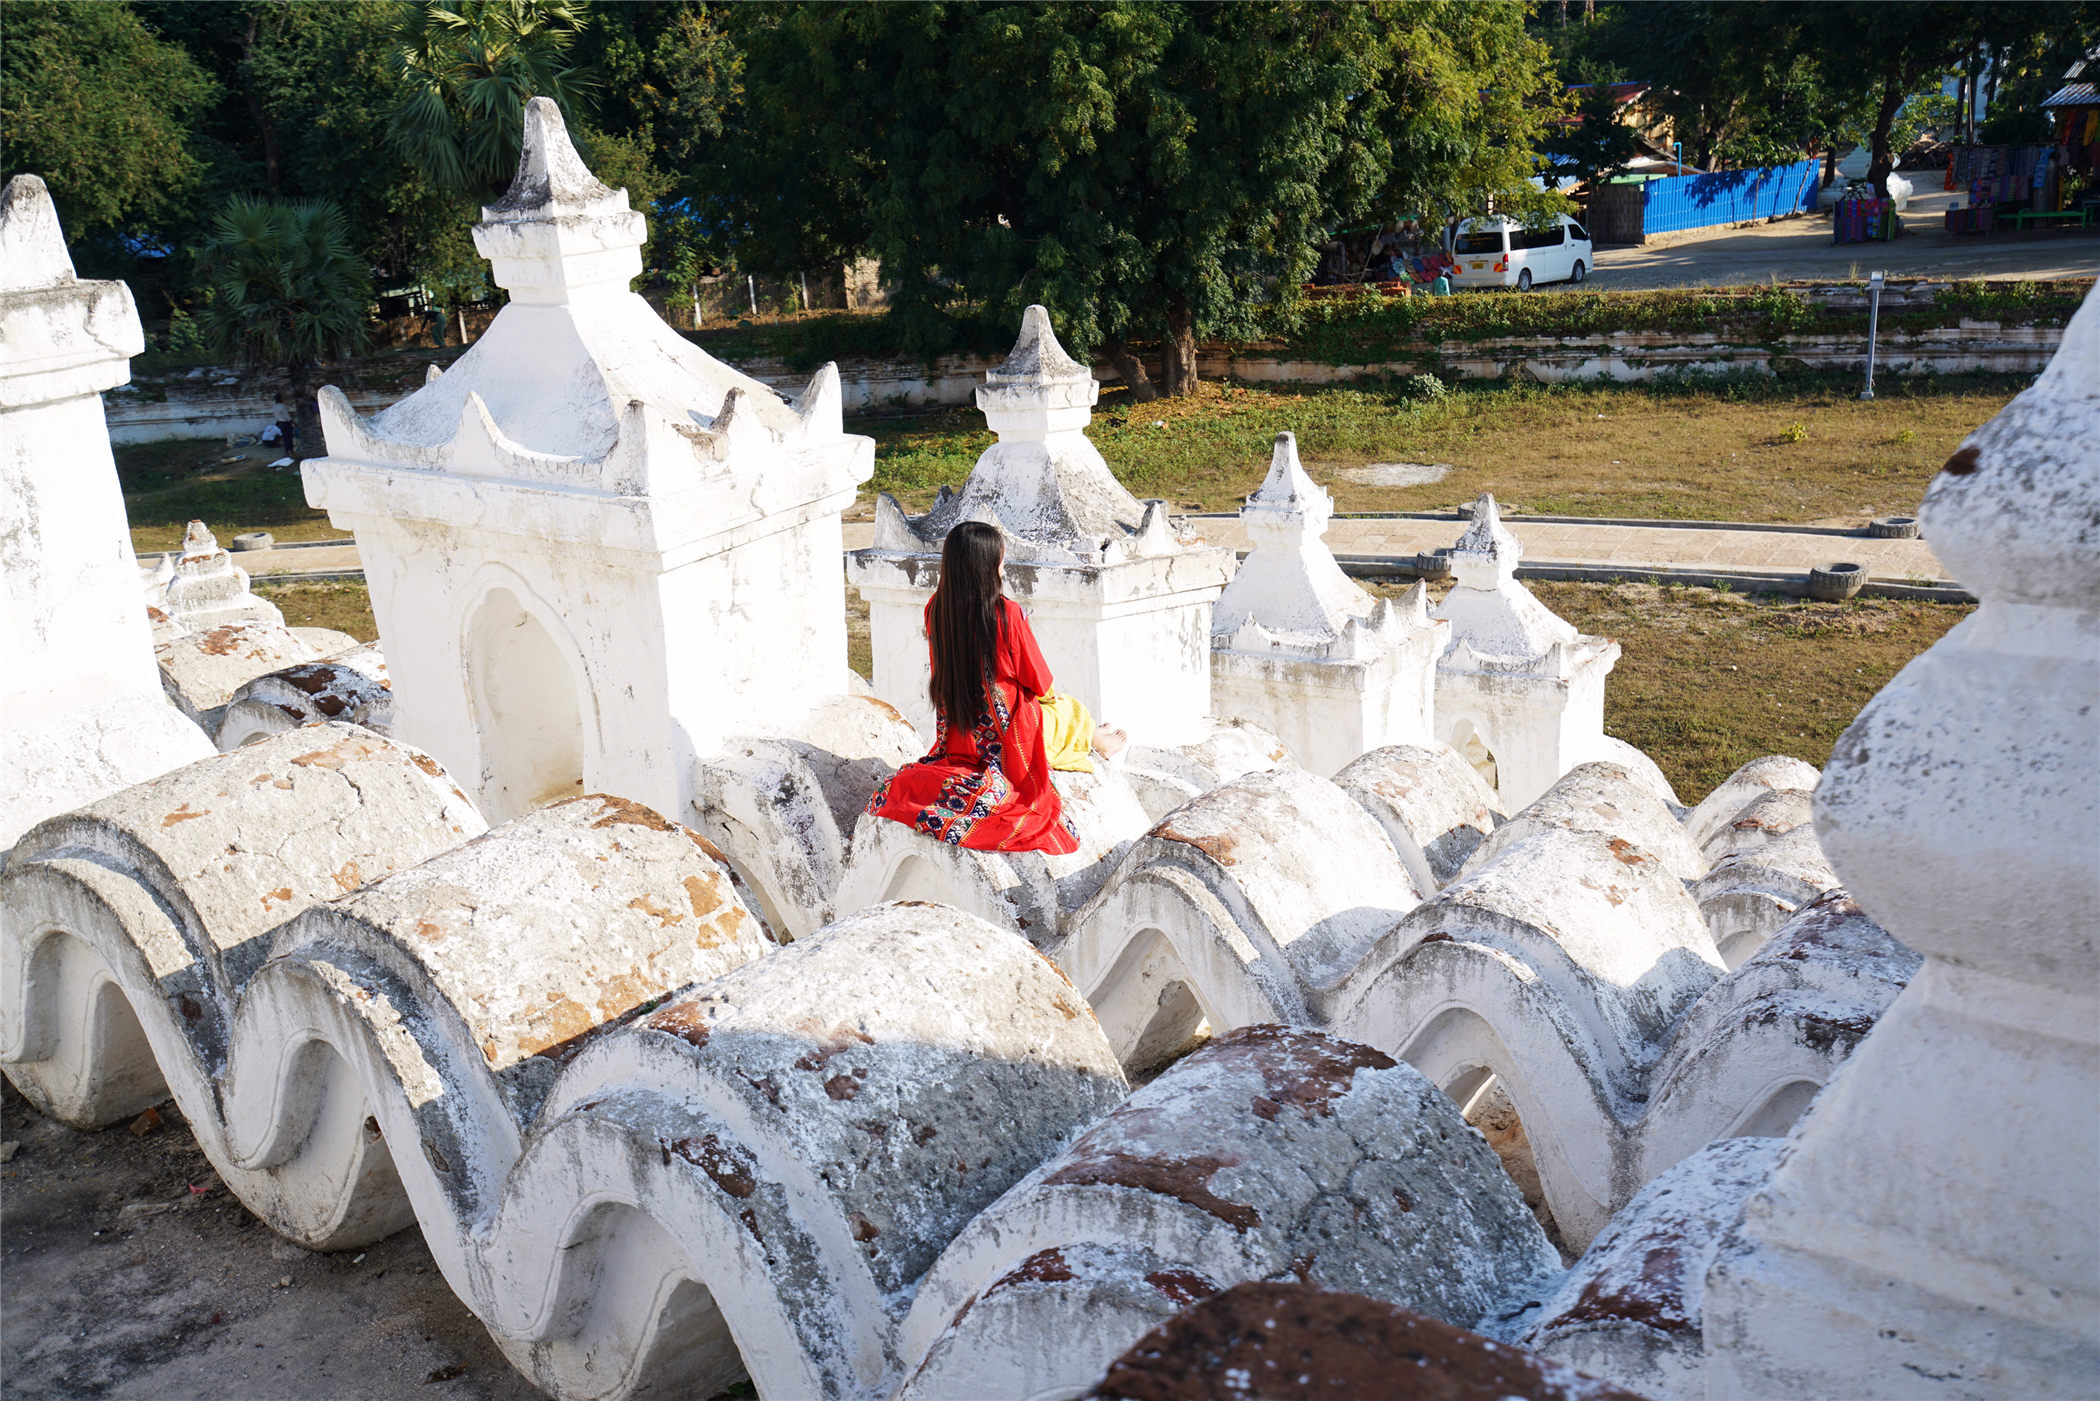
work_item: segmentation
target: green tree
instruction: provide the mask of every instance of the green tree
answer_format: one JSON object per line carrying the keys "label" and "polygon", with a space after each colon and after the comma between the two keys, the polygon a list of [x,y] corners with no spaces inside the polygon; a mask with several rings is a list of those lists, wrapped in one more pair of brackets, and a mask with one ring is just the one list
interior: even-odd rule
{"label": "green tree", "polygon": [[1850,0],[1817,0],[1769,8],[1786,12],[1804,41],[1811,45],[1831,87],[1846,86],[1869,97],[1872,106],[1857,129],[1870,150],[1869,183],[1884,194],[1898,154],[1894,138],[1899,116],[1907,99],[1917,93],[1928,78],[1936,79],[1955,65],[1999,6],[1919,0],[1877,0],[1871,4]]}
{"label": "green tree", "polygon": [[[205,242],[226,199],[236,194],[277,198],[328,198],[341,208],[355,246],[383,288],[423,284],[447,302],[480,299],[487,291],[486,265],[470,243],[473,199],[442,188],[398,151],[386,133],[401,85],[391,58],[391,36],[401,15],[399,0],[339,0],[326,4],[255,0],[200,5],[181,0],[137,0],[141,13],[215,78],[219,97],[193,120],[193,138],[208,167],[187,207],[168,219],[164,241],[191,248]],[[168,293],[176,300],[195,299],[194,267],[182,267]]]}
{"label": "green tree", "polygon": [[1584,186],[1592,186],[1624,171],[1640,153],[1638,133],[1620,119],[1620,104],[1613,91],[1614,76],[1591,72],[1577,94],[1575,113],[1544,138],[1540,149],[1560,159],[1555,173],[1573,177]]}
{"label": "green tree", "polygon": [[14,0],[5,7],[5,45],[0,47],[0,123],[4,123],[4,150],[0,150],[0,180],[25,171],[43,177],[73,240],[156,218],[176,207],[203,167],[192,147],[189,119],[214,97],[214,81],[181,47],[164,41],[124,4],[59,0]]}
{"label": "green tree", "polygon": [[1422,1],[1351,6],[1282,3],[783,6],[733,12],[745,66],[736,155],[722,164],[745,267],[808,265],[865,247],[881,258],[907,349],[945,349],[961,312],[1010,328],[1028,301],[1050,305],[1065,339],[1082,355],[1100,347],[1139,384],[1131,341],[1160,339],[1168,393],[1193,393],[1198,337],[1254,333],[1271,286],[1288,298],[1314,261],[1316,240],[1340,221],[1447,209],[1472,213],[1493,197],[1522,210],[1551,202],[1528,184],[1548,80],[1543,49],[1522,35],[1520,7]]}
{"label": "green tree", "polygon": [[301,442],[311,445],[318,440],[316,411],[310,387],[312,369],[321,360],[355,352],[364,346],[371,289],[365,265],[354,249],[341,210],[326,200],[280,201],[237,196],[229,200],[213,222],[210,239],[197,253],[197,263],[209,292],[203,330],[216,347],[243,363],[281,365],[287,373]]}
{"label": "green tree", "polygon": [[569,52],[585,22],[584,7],[569,0],[429,0],[403,6],[395,33],[394,63],[402,86],[388,131],[403,153],[445,189],[492,199],[503,191],[517,168],[524,102],[535,95],[554,98],[570,121],[579,120],[596,80],[569,61]]}

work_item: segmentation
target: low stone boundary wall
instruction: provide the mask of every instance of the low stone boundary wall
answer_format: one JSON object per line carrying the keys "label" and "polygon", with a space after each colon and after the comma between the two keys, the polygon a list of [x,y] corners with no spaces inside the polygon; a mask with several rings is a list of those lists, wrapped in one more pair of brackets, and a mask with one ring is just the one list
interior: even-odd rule
{"label": "low stone boundary wall", "polygon": [[[171,389],[164,401],[126,395],[122,389],[105,396],[105,416],[111,443],[124,444],[176,439],[230,439],[256,434],[285,415],[283,404],[266,392],[248,392],[244,382],[216,394],[208,388],[189,393]],[[390,406],[406,395],[381,391],[354,390],[347,394],[353,406],[366,415]]]}
{"label": "low stone boundary wall", "polygon": [[[1273,350],[1207,346],[1199,351],[1199,375],[1251,382],[1336,383],[1381,376],[1432,373],[1471,379],[1525,378],[1542,382],[1649,381],[1664,373],[1707,372],[1864,371],[1866,347],[1861,335],[1800,335],[1757,344],[1712,333],[1628,332],[1580,337],[1513,337],[1425,346],[1417,357],[1348,364],[1290,358]],[[1966,321],[1912,335],[1883,334],[1877,350],[1877,368],[1882,375],[2040,372],[2062,340],[2062,328]],[[236,385],[219,394],[170,390],[165,401],[147,401],[115,392],[105,401],[111,441],[129,443],[175,438],[225,438],[258,432],[278,416],[274,400]],[[969,404],[997,357],[947,356],[931,361],[852,358],[838,362],[846,412]],[[789,395],[800,394],[810,378],[774,356],[733,362],[739,370]],[[360,389],[348,397],[361,413],[377,412],[405,395]],[[1093,371],[1103,383],[1120,383],[1120,376],[1104,364]]]}
{"label": "low stone boundary wall", "polygon": [[[1209,347],[1199,354],[1199,375],[1253,382],[1325,383],[1369,377],[1433,372],[1471,379],[1519,378],[1548,382],[1600,381],[1647,382],[1667,373],[1702,372],[1863,371],[1867,355],[1863,335],[1799,335],[1758,344],[1711,333],[1626,332],[1582,337],[1517,337],[1447,343],[1418,357],[1345,365],[1283,358],[1272,353]],[[1958,327],[1936,328],[1909,336],[1884,333],[1876,347],[1877,371],[1884,374],[2033,373],[2043,369],[2063,338],[2062,327],[2002,327],[1998,323],[1963,320]]]}

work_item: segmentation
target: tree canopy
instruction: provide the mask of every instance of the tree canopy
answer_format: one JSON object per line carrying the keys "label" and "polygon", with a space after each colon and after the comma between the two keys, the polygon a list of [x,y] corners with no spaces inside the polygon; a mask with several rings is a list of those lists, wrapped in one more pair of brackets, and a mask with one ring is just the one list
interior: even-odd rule
{"label": "tree canopy", "polygon": [[1648,104],[1669,120],[1689,163],[1705,169],[1776,163],[1810,148],[1857,143],[1870,149],[1870,179],[1880,185],[1934,103],[1942,80],[1971,63],[2011,77],[1984,139],[2043,140],[2037,105],[2070,63],[2100,40],[2100,5],[2086,0],[1792,0],[1650,0],[1637,4],[1615,0],[1598,6],[1594,23],[1538,29],[1569,77],[1601,66],[1650,85]]}
{"label": "tree canopy", "polygon": [[234,196],[224,204],[198,257],[199,270],[209,292],[203,329],[207,339],[242,362],[281,365],[287,370],[302,434],[311,443],[312,396],[306,392],[310,368],[318,361],[359,349],[366,340],[366,310],[371,290],[365,266],[355,252],[342,211],[326,200],[287,201]]}
{"label": "tree canopy", "polygon": [[938,350],[960,305],[1010,326],[1029,301],[1050,306],[1063,336],[1081,352],[1161,337],[1169,393],[1193,386],[1195,337],[1250,331],[1255,303],[1309,272],[1321,234],[1343,222],[1474,211],[1492,197],[1521,209],[1548,199],[1529,185],[1550,84],[1544,49],[1524,37],[1515,5],[1467,5],[1434,0],[1354,6],[1267,3],[1151,5],[1108,3],[754,6],[735,12],[744,55],[744,162],[724,199],[751,239],[750,263],[784,265],[861,246],[880,256],[908,347]]}
{"label": "tree canopy", "polygon": [[1540,217],[1563,204],[1531,183],[1550,151],[1593,180],[1624,164],[1632,136],[1598,92],[1570,97],[1564,84],[1638,80],[1701,168],[1773,163],[1857,140],[1877,152],[1877,179],[1916,127],[1948,105],[1929,96],[1954,67],[1987,74],[1989,140],[2044,139],[2038,103],[2100,36],[2100,0],[1958,4],[1957,0],[1600,0],[1592,12],[1495,0],[1242,0],[816,4],[795,0],[330,0],[14,0],[7,4],[0,165],[47,178],[84,273],[132,277],[145,307],[200,310],[207,285],[194,259],[230,198],[333,201],[352,249],[381,289],[420,287],[444,304],[498,296],[468,236],[476,208],[510,178],[525,97],[559,100],[588,163],[648,216],[645,277],[676,287],[730,268],[787,277],[872,254],[895,291],[885,341],[927,355],[1010,330],[1023,304],[1044,301],[1075,348],[1132,360],[1131,345],[1164,341],[1169,389],[1192,383],[1196,338],[1251,334],[1284,315],[1323,238],[1412,218],[1434,223],[1487,208]]}
{"label": "tree canopy", "polygon": [[5,44],[0,46],[0,123],[4,123],[4,152],[0,152],[0,180],[26,171],[42,176],[73,238],[149,224],[175,210],[204,167],[195,152],[190,119],[214,97],[215,82],[183,48],[163,40],[135,12],[120,4],[81,5],[42,0],[17,0],[5,9]]}

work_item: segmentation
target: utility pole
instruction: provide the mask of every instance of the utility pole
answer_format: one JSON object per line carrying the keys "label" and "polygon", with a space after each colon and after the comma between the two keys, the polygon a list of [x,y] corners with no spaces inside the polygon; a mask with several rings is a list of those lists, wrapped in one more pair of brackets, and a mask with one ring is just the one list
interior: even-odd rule
{"label": "utility pole", "polygon": [[1872,401],[1875,397],[1873,386],[1878,328],[1878,308],[1884,285],[1885,273],[1877,270],[1870,274],[1868,293],[1870,304],[1870,328],[1867,352],[1865,387],[1858,397],[1863,401]]}

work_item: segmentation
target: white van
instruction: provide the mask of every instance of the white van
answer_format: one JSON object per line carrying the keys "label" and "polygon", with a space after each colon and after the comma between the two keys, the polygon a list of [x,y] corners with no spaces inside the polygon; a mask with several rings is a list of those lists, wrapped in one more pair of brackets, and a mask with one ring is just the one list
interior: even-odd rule
{"label": "white van", "polygon": [[1554,224],[1532,230],[1504,216],[1467,220],[1458,229],[1453,255],[1460,265],[1450,278],[1455,289],[1512,287],[1527,292],[1534,284],[1557,281],[1583,282],[1594,265],[1593,245],[1584,227],[1562,214]]}

